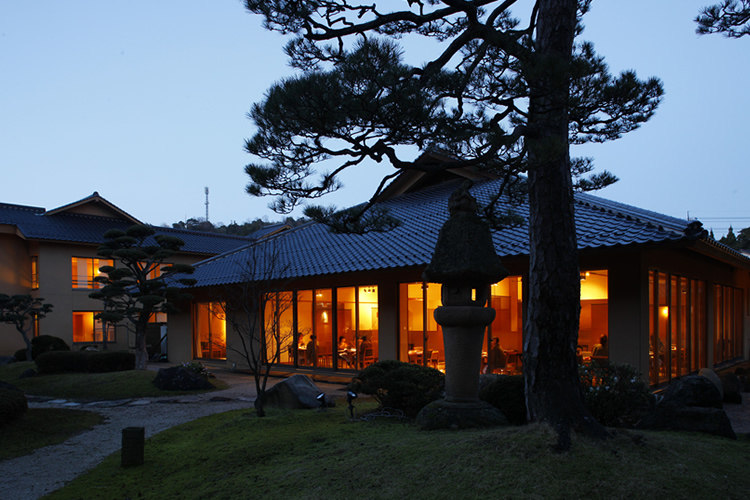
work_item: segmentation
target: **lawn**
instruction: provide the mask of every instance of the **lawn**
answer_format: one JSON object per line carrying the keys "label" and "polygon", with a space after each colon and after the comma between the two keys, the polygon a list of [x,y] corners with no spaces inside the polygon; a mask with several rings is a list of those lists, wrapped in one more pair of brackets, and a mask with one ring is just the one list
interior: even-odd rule
{"label": "lawn", "polygon": [[616,431],[614,437],[601,443],[574,436],[572,451],[560,454],[551,450],[556,438],[548,428],[538,425],[466,431],[420,431],[411,424],[394,421],[349,421],[342,406],[322,412],[313,410],[286,411],[271,409],[267,417],[259,418],[244,409],[208,417],[170,429],[146,441],[144,466],[121,469],[119,452],[112,455],[97,467],[48,497],[53,499],[104,498],[253,498],[276,499],[299,498],[572,498],[746,498],[750,487],[750,441],[745,437],[738,441],[702,435],[656,432]]}
{"label": "lawn", "polygon": [[103,417],[95,412],[71,409],[31,408],[22,417],[0,427],[0,461],[29,454],[38,448],[61,443],[73,436],[91,428],[103,421]]}
{"label": "lawn", "polygon": [[[0,367],[0,380],[10,383],[23,390],[26,394],[87,401],[127,399],[145,397],[160,397],[191,393],[204,392],[200,391],[181,392],[177,391],[164,391],[155,387],[152,382],[157,373],[152,370],[134,370],[104,373],[67,373],[35,376],[26,378],[19,378],[20,374],[28,368],[35,368],[35,364],[31,362],[19,362]],[[216,379],[209,379],[216,389],[223,389],[227,387],[225,383]]]}
{"label": "lawn", "polygon": [[[134,370],[119,372],[90,374],[86,373],[68,373],[19,378],[20,374],[29,368],[35,368],[34,362],[23,362],[0,366],[0,380],[10,383],[23,390],[26,394],[84,401],[96,401],[171,396],[187,392],[159,390],[151,383],[157,373],[150,370],[144,371]],[[32,409],[18,419],[0,428],[0,460],[26,455],[43,446],[60,443],[77,434],[93,427],[102,421],[102,417],[94,412],[69,409]],[[218,390],[228,387],[225,383],[216,379],[209,379]],[[191,391],[193,393],[206,391]]]}

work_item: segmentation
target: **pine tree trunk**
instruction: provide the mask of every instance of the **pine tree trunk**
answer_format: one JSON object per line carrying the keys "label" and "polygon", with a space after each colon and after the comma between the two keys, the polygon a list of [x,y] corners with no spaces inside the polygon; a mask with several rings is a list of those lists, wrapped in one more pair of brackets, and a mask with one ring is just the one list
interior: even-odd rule
{"label": "pine tree trunk", "polygon": [[565,450],[570,446],[569,433],[571,428],[591,435],[604,436],[605,432],[584,407],[575,354],[578,332],[580,304],[580,285],[569,156],[568,129],[569,70],[576,21],[576,0],[538,0],[539,12],[533,65],[527,72],[531,90],[527,144],[529,156],[529,207],[530,261],[527,314],[524,339],[524,372],[529,420],[547,422],[558,432],[558,447]]}

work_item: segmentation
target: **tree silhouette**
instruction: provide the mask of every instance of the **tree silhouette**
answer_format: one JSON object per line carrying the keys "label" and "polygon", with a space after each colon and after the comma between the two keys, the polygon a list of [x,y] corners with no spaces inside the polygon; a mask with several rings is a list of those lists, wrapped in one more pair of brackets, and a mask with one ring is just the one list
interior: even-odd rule
{"label": "tree silhouette", "polygon": [[[550,422],[558,431],[560,448],[567,448],[569,428],[600,436],[605,433],[583,407],[575,359],[580,303],[580,288],[573,206],[573,189],[597,189],[617,179],[608,172],[593,173],[591,159],[570,159],[569,145],[616,139],[652,117],[663,91],[658,79],[639,80],[631,70],[613,77],[591,43],[574,41],[584,28],[581,22],[591,0],[536,0],[522,22],[510,12],[522,4],[516,0],[418,0],[359,3],[346,0],[246,0],[247,9],[265,17],[265,27],[292,36],[286,48],[292,65],[302,74],[275,84],[250,113],[259,131],[246,144],[246,150],[261,160],[245,167],[252,180],[247,189],[251,195],[276,195],[273,208],[284,214],[303,200],[319,198],[341,187],[338,175],[369,160],[390,162],[396,169],[375,188],[370,202],[344,212],[313,206],[305,214],[342,230],[388,229],[392,224],[385,214],[369,210],[388,181],[405,170],[433,171],[464,166],[480,168],[510,182],[524,173],[528,178],[530,264],[524,342],[524,372],[530,420]],[[435,40],[435,54],[416,67],[406,63],[398,40],[406,37]],[[413,148],[423,151],[439,149],[447,160],[438,164],[413,161]],[[316,169],[316,163],[335,164],[329,172]],[[495,211],[492,200],[482,211],[491,218]]]}

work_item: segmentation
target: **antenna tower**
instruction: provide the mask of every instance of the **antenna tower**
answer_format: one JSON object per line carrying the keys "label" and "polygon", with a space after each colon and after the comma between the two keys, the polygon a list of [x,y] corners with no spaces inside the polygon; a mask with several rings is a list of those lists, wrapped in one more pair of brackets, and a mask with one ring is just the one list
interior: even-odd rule
{"label": "antenna tower", "polygon": [[205,219],[208,223],[209,219],[209,188],[205,186],[204,190],[205,194],[205,207],[206,211],[205,215]]}

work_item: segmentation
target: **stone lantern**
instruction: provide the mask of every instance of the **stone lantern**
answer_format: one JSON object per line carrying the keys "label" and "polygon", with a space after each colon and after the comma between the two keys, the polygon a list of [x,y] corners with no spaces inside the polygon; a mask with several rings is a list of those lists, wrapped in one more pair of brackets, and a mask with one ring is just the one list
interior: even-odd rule
{"label": "stone lantern", "polygon": [[423,274],[424,281],[442,283],[441,297],[443,305],[434,311],[434,317],[443,330],[445,357],[445,399],[434,402],[424,408],[417,417],[417,423],[424,429],[477,427],[502,424],[507,422],[503,414],[493,406],[479,400],[479,375],[481,366],[482,344],[487,326],[494,320],[495,310],[487,306],[491,284],[500,281],[509,275],[494,250],[489,227],[477,214],[477,203],[468,190],[469,184],[465,184],[449,198],[450,216],[441,229],[431,262]]}

